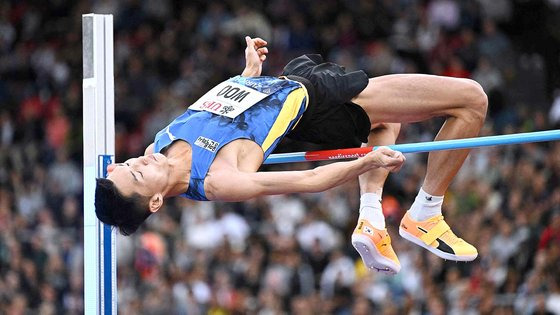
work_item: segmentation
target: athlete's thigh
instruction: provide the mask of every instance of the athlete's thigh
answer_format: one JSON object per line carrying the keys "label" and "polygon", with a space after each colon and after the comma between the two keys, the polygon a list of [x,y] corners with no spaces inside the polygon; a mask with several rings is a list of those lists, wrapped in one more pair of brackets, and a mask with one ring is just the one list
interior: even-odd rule
{"label": "athlete's thigh", "polygon": [[435,116],[454,115],[470,102],[474,102],[473,98],[481,95],[482,90],[479,84],[472,80],[431,75],[417,74],[393,74],[370,79],[367,87],[352,100],[366,111],[372,123],[385,122],[412,122],[425,120]]}

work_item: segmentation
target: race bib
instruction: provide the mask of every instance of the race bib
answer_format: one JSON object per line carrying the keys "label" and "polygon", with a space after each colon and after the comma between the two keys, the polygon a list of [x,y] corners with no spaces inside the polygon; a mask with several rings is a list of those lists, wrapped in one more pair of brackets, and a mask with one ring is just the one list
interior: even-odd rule
{"label": "race bib", "polygon": [[234,118],[269,95],[258,91],[249,87],[229,81],[226,81],[221,83],[213,88],[188,108],[190,109],[199,111],[204,110],[219,115],[231,118]]}

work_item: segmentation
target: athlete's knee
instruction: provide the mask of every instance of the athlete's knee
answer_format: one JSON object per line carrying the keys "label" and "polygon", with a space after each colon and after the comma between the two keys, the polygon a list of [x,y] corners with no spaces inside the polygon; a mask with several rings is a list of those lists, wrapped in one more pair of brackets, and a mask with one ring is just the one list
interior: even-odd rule
{"label": "athlete's knee", "polygon": [[481,85],[477,82],[473,80],[469,79],[463,79],[465,84],[464,105],[467,113],[466,114],[469,121],[477,122],[482,124],[486,116],[487,111],[488,107],[488,98]]}
{"label": "athlete's knee", "polygon": [[485,116],[488,106],[488,98],[482,86],[477,82],[473,80],[469,79],[465,79],[470,86],[469,93],[468,102],[470,106],[475,110],[481,114]]}
{"label": "athlete's knee", "polygon": [[371,131],[373,133],[385,132],[385,131],[389,132],[394,135],[395,138],[397,138],[400,131],[401,125],[401,123],[374,123],[376,124],[372,124]]}

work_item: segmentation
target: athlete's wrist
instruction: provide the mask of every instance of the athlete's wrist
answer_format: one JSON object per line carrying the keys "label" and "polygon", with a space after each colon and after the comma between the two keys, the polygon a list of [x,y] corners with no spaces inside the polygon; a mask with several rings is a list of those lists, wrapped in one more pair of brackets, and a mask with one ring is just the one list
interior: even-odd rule
{"label": "athlete's wrist", "polygon": [[241,76],[246,77],[250,77],[259,76],[260,74],[260,68],[257,64],[257,66],[247,65],[241,75]]}

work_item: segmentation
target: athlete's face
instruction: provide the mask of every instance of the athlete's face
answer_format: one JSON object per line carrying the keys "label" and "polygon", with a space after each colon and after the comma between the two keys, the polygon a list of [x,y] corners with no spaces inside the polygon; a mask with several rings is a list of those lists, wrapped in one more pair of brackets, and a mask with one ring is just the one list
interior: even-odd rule
{"label": "athlete's face", "polygon": [[109,165],[108,168],[109,173],[107,178],[113,181],[119,191],[126,196],[130,196],[135,193],[150,198],[157,194],[163,194],[168,185],[168,174],[169,166],[167,157],[158,153],[135,158],[131,158],[123,163]]}

